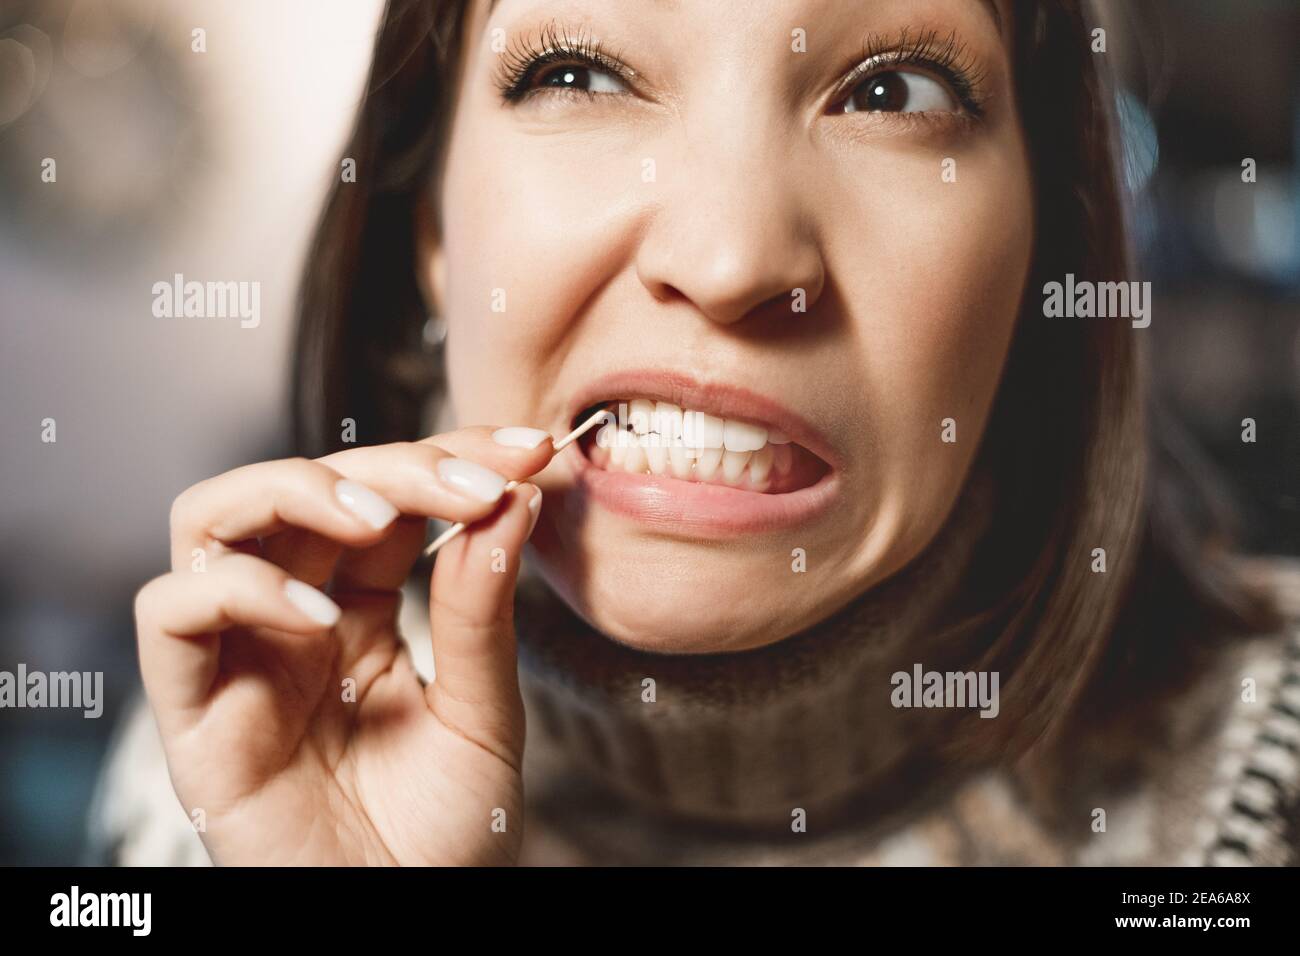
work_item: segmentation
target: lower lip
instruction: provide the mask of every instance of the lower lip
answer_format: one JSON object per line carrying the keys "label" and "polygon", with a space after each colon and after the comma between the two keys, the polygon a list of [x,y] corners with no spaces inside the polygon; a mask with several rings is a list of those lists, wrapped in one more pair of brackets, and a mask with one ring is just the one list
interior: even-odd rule
{"label": "lower lip", "polygon": [[685,481],[665,476],[635,474],[599,469],[575,446],[570,461],[574,463],[577,491],[608,510],[658,530],[692,536],[739,534],[781,530],[807,523],[827,511],[838,493],[837,472],[829,471],[814,485],[784,494],[762,494],[719,485]]}

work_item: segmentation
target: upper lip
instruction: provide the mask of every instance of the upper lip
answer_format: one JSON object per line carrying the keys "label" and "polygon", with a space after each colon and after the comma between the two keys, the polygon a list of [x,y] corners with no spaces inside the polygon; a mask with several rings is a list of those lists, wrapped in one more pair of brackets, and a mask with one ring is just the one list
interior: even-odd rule
{"label": "upper lip", "polygon": [[584,385],[575,395],[569,413],[570,419],[597,402],[629,400],[640,398],[668,402],[683,408],[723,418],[731,418],[779,430],[793,441],[819,457],[833,468],[838,467],[840,457],[827,438],[806,419],[774,399],[750,389],[714,381],[701,381],[689,373],[663,369],[635,369],[608,373]]}

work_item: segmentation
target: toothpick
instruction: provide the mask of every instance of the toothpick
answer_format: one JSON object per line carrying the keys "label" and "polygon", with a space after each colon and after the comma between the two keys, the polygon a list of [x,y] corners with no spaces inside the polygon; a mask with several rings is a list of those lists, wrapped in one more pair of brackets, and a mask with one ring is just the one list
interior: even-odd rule
{"label": "toothpick", "polygon": [[[607,409],[602,408],[567,435],[554,444],[554,453],[557,454],[570,444],[580,438],[590,430],[608,417],[612,417],[612,413]],[[423,552],[424,556],[432,556],[444,545],[464,531],[467,526],[464,522],[456,522],[434,540]],[[508,492],[518,486],[519,482],[511,479],[505,486],[504,491]]]}

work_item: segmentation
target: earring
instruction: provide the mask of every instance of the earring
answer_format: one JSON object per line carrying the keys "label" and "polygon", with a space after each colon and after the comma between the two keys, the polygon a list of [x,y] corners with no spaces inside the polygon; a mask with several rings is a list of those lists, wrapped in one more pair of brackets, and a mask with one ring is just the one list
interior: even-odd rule
{"label": "earring", "polygon": [[422,344],[424,351],[433,354],[440,353],[444,347],[448,332],[447,323],[442,317],[431,313],[426,320],[422,330]]}

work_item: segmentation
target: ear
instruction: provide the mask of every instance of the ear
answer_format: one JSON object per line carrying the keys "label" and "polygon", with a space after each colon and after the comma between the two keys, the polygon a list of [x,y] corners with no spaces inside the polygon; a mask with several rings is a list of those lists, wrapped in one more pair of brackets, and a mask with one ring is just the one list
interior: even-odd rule
{"label": "ear", "polygon": [[445,256],[436,225],[436,219],[431,201],[425,194],[417,200],[415,212],[415,235],[414,240],[416,277],[427,312],[432,315],[443,315],[446,291],[446,269]]}

